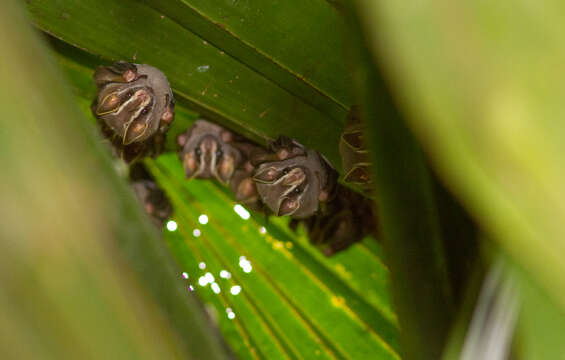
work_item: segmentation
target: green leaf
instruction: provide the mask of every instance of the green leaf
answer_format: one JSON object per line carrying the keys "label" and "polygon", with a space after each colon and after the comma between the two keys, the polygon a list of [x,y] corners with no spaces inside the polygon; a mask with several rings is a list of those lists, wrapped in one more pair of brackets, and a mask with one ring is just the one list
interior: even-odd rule
{"label": "green leaf", "polygon": [[504,1],[494,4],[484,2],[460,3],[452,8],[439,1],[430,1],[429,6],[409,7],[399,3],[375,3],[365,8],[366,22],[385,24],[383,28],[366,27],[376,51],[394,42],[393,51],[382,52],[383,62],[390,72],[397,94],[401,93],[411,125],[431,154],[438,169],[480,222],[507,251],[529,270],[565,308],[565,281],[553,275],[565,272],[565,265],[560,256],[565,250],[562,227],[565,217],[562,198],[565,170],[561,156],[564,151],[561,96],[564,82],[556,81],[553,69],[565,59],[565,51],[558,40],[564,33],[563,28],[553,26],[561,21],[563,3],[555,1],[544,2],[544,6],[534,12],[527,2]]}
{"label": "green leaf", "polygon": [[[230,54],[212,44],[154,9],[133,0],[115,1],[110,0],[84,1],[65,0],[54,2],[32,0],[27,3],[33,20],[40,29],[77,47],[109,60],[126,60],[150,64],[164,70],[170,81],[178,99],[187,102],[199,112],[259,141],[277,137],[282,134],[295,138],[306,145],[321,151],[339,169],[338,143],[346,113],[346,109],[326,112],[310,105],[311,101],[289,92],[254,68],[248,67]],[[336,67],[335,73],[343,72]],[[324,52],[317,57],[329,55]],[[326,3],[321,9],[328,8]],[[337,52],[335,58],[341,58]],[[330,64],[337,63],[333,59]],[[338,33],[340,28],[333,30]]]}
{"label": "green leaf", "polygon": [[351,49],[356,67],[355,79],[357,101],[361,104],[359,110],[366,127],[365,136],[369,158],[372,163],[373,179],[378,199],[378,216],[384,250],[390,269],[391,285],[401,329],[402,356],[411,359],[438,359],[442,353],[455,311],[452,285],[448,271],[446,255],[444,248],[446,241],[439,215],[439,202],[436,198],[435,185],[421,148],[407,127],[399,109],[394,102],[383,79],[385,75],[379,72],[369,55],[362,30],[359,26],[357,12],[361,12],[362,8],[356,9],[352,3],[345,6],[350,28]]}
{"label": "green leaf", "polygon": [[[304,234],[296,234],[289,230],[284,219],[272,219],[268,223],[260,216],[244,222],[233,210],[234,203],[225,190],[208,181],[187,181],[176,154],[167,154],[154,161],[146,162],[173,202],[175,210],[175,219],[180,229],[176,232],[167,232],[165,238],[179,263],[190,276],[189,280],[203,300],[214,305],[220,319],[219,324],[222,332],[239,358],[308,358],[310,353],[322,358],[356,358],[380,353],[379,358],[398,358],[398,330],[388,294],[388,272],[374,239],[370,238],[346,252],[328,259],[311,246]],[[92,71],[59,54],[58,59],[66,73],[74,77],[73,81],[78,103],[88,103],[88,99],[82,99],[78,88]],[[217,296],[208,287],[200,289],[197,278],[210,270],[223,291]],[[237,263],[242,254],[252,262],[254,278],[242,272]],[[177,120],[184,124],[194,117],[187,113],[181,105],[177,110]],[[226,293],[233,283],[244,287],[241,296],[234,297]],[[219,277],[220,270],[229,270],[233,277],[230,282]],[[237,314],[236,321],[228,320],[225,311],[228,306]],[[207,225],[200,225],[197,220],[200,214],[206,214],[210,220]],[[192,235],[196,227],[203,233],[198,239]],[[206,270],[202,271],[198,266],[201,261],[206,263]],[[268,235],[263,235],[258,231],[264,226]]]}
{"label": "green leaf", "polygon": [[[266,4],[262,0],[230,1],[213,2],[202,0],[143,0],[149,5],[194,33],[266,77],[275,83],[326,113],[337,119],[344,119],[346,109],[351,104],[349,83],[352,71],[343,60],[344,54],[345,33],[339,30],[344,25],[340,15],[330,3],[325,1],[283,1]],[[322,39],[319,34],[332,34]]]}
{"label": "green leaf", "polygon": [[[284,219],[272,219],[268,222],[260,215],[244,221],[233,210],[234,202],[226,190],[209,181],[186,181],[176,154],[168,153],[155,160],[147,160],[146,164],[173,202],[178,230],[164,233],[164,239],[181,267],[189,277],[184,283],[185,291],[191,284],[239,359],[297,359],[320,358],[355,359],[360,358],[399,359],[398,326],[388,293],[389,279],[388,269],[383,263],[379,244],[372,237],[333,258],[326,258],[310,245],[303,231],[291,232]],[[200,38],[193,33],[206,34],[212,22],[193,24],[187,12],[170,10],[164,14],[136,1],[115,2],[105,0],[98,2],[28,2],[29,9],[37,26],[61,40],[49,40],[59,63],[68,76],[79,107],[93,120],[89,107],[96,91],[91,81],[94,68],[100,62],[121,59],[150,63],[164,70],[172,84],[177,98],[176,116],[168,137],[168,149],[174,149],[174,136],[188,127],[197,116],[194,109],[259,140],[283,134],[289,135],[322,151],[338,165],[337,144],[346,110],[343,104],[348,101],[347,88],[343,83],[348,76],[340,68],[341,54],[327,60],[327,49],[341,46],[339,36],[321,41],[294,58],[257,34],[250,34],[230,22],[230,31],[246,42],[238,47],[235,37],[225,43]],[[315,26],[327,27],[338,21],[333,10],[327,3],[305,4],[297,9],[318,9],[328,17]],[[308,72],[308,64],[302,64],[300,58],[312,54],[312,61],[326,60],[317,71]],[[217,295],[209,285],[200,286],[198,280],[208,272],[221,289]],[[239,265],[241,255],[251,262],[252,272],[246,273]],[[295,18],[296,31],[308,28],[305,16]],[[237,59],[228,55],[220,45],[237,49]],[[275,10],[263,24],[275,28]],[[241,294],[233,295],[229,291],[232,285],[242,286]],[[200,214],[206,214],[210,221],[205,225],[197,223]],[[220,278],[221,269],[231,272],[231,279]],[[303,41],[312,41],[311,33],[302,35]],[[235,313],[235,319],[228,318],[227,308]],[[253,49],[260,49],[259,55],[253,55]],[[165,2],[164,6],[181,3]],[[341,29],[331,26],[336,34]]]}
{"label": "green leaf", "polygon": [[386,71],[397,100],[402,106],[410,127],[420,140],[442,178],[501,250],[515,262],[522,273],[523,292],[520,337],[516,352],[520,358],[554,358],[564,350],[552,335],[563,332],[565,305],[565,278],[557,274],[565,274],[565,246],[563,226],[565,219],[564,197],[565,169],[562,155],[565,151],[563,119],[563,94],[565,89],[560,70],[565,57],[562,41],[565,31],[562,25],[565,3],[558,1],[545,1],[535,4],[525,1],[472,2],[424,1],[417,5],[399,2],[357,2],[374,60]]}
{"label": "green leaf", "polygon": [[[237,345],[241,338],[250,338],[250,343],[258,344],[258,350],[265,358],[308,358],[313,355],[324,358],[364,358],[371,356],[381,359],[398,359],[397,327],[387,294],[388,271],[377,255],[363,246],[355,247],[349,252],[333,259],[321,259],[304,239],[289,231],[279,218],[267,223],[261,217],[244,220],[233,211],[235,202],[212,182],[195,180],[187,181],[177,157],[171,154],[162,156],[156,161],[145,161],[172,200],[175,208],[175,216],[182,236],[172,235],[166,236],[179,261],[189,271],[190,281],[204,299],[220,297],[224,306],[219,307],[220,322],[230,323],[224,309],[229,306],[236,314],[240,327],[251,331],[240,330],[235,339],[227,338],[230,344]],[[209,285],[203,287],[198,284],[198,278],[207,272],[211,272],[223,291],[217,295],[212,292]],[[246,274],[238,264],[242,255],[252,264],[252,271]],[[229,295],[229,287],[236,284],[242,287],[241,295]],[[230,280],[220,279],[220,270],[228,270],[233,275]],[[207,215],[209,222],[203,226],[197,220],[201,214]],[[203,270],[196,265],[203,261],[207,267]],[[265,234],[261,233],[260,228],[265,227]],[[197,237],[192,233],[198,228]]]}

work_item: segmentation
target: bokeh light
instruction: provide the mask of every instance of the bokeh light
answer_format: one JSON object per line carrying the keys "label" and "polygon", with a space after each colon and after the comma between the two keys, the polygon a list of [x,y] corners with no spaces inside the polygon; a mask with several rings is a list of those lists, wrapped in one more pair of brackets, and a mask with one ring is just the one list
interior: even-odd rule
{"label": "bokeh light", "polygon": [[237,204],[234,206],[234,210],[242,219],[247,220],[250,218],[250,214],[248,210],[247,210],[242,206],[243,205]]}
{"label": "bokeh light", "polygon": [[176,222],[172,220],[169,220],[166,225],[167,230],[171,231],[172,232],[177,230],[178,226]]}

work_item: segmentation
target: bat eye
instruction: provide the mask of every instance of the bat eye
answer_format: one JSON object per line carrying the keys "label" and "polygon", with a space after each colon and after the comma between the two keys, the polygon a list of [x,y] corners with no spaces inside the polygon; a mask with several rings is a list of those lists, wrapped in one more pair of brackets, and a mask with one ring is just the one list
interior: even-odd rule
{"label": "bat eye", "polygon": [[200,157],[201,153],[201,150],[198,146],[194,151],[196,156]]}
{"label": "bat eye", "polygon": [[149,111],[149,110],[146,106],[141,112],[142,115],[146,115]]}
{"label": "bat eye", "polygon": [[223,154],[223,151],[220,149],[219,148],[216,152],[216,156],[217,158],[221,158]]}
{"label": "bat eye", "polygon": [[289,168],[285,168],[282,170],[282,174],[285,175],[289,173],[290,169]]}
{"label": "bat eye", "polygon": [[133,90],[131,90],[126,93],[126,98],[128,98],[128,99],[132,97],[134,93]]}
{"label": "bat eye", "polygon": [[293,192],[296,194],[300,194],[302,191],[301,189],[297,187],[298,188],[295,188]]}

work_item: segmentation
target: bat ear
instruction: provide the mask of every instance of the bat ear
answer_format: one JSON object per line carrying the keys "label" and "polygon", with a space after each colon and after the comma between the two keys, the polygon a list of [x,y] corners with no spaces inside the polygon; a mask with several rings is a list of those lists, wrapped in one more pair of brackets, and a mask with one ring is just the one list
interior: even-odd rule
{"label": "bat ear", "polygon": [[269,149],[276,154],[276,160],[284,160],[290,157],[294,157],[304,155],[307,153],[305,147],[296,141],[286,136],[281,135],[277,140],[268,144]]}
{"label": "bat ear", "polygon": [[287,198],[285,199],[284,199],[280,206],[278,210],[277,216],[285,216],[293,214],[298,208],[299,206],[298,200],[294,199]]}
{"label": "bat ear", "polygon": [[185,171],[186,176],[187,180],[195,176],[198,171],[200,167],[200,164],[199,164],[195,154],[193,152],[189,152],[185,154],[184,153],[183,162],[183,167]]}
{"label": "bat ear", "polygon": [[363,135],[361,131],[353,131],[351,132],[343,133],[342,135],[342,139],[344,142],[346,144],[356,151],[362,151],[363,149]]}
{"label": "bat ear", "polygon": [[115,93],[110,93],[103,98],[97,105],[95,109],[95,114],[98,116],[106,115],[107,114],[112,113],[118,110],[120,104],[120,100],[119,96]]}
{"label": "bat ear", "polygon": [[218,180],[224,184],[224,185],[228,184],[234,172],[235,168],[235,160],[233,156],[227,156],[223,157],[218,166],[217,176]]}
{"label": "bat ear", "polygon": [[359,164],[349,171],[344,177],[344,181],[349,183],[360,184],[366,184],[371,181],[369,174],[369,168],[367,164]]}
{"label": "bat ear", "polygon": [[249,157],[250,162],[253,166],[257,166],[263,163],[267,162],[278,161],[279,159],[278,155],[275,153],[271,153],[267,152],[262,149],[258,150],[256,150],[251,153]]}
{"label": "bat ear", "polygon": [[137,79],[137,67],[133,64],[125,62],[119,62],[107,67],[100,66],[96,69],[93,77],[97,87],[101,87],[106,84],[111,82],[124,83],[131,82]]}
{"label": "bat ear", "polygon": [[255,174],[253,177],[253,181],[264,184],[272,184],[277,178],[278,171],[273,167],[264,167],[263,169],[259,169]]}
{"label": "bat ear", "polygon": [[148,124],[143,117],[136,118],[132,123],[130,123],[126,129],[123,139],[123,144],[126,145],[130,144],[138,139],[144,135],[148,128]]}

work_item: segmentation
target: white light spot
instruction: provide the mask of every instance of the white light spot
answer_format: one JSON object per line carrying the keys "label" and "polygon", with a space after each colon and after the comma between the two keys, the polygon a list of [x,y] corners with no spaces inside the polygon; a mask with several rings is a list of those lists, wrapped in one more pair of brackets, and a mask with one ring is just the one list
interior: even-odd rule
{"label": "white light spot", "polygon": [[215,280],[214,276],[209,272],[208,272],[204,275],[207,280],[208,283],[213,283]]}
{"label": "white light spot", "polygon": [[221,270],[220,273],[220,277],[226,279],[230,279],[231,277],[231,273],[225,270]]}
{"label": "white light spot", "polygon": [[200,286],[206,286],[208,284],[208,280],[205,276],[201,276],[201,278],[200,276],[198,282]]}
{"label": "white light spot", "polygon": [[211,286],[212,290],[215,294],[219,294],[221,291],[220,287],[219,286],[216,282],[213,282]]}
{"label": "white light spot", "polygon": [[238,295],[241,291],[241,286],[237,285],[235,285],[231,287],[230,292],[233,295]]}
{"label": "white light spot", "polygon": [[166,225],[167,229],[168,230],[172,232],[177,230],[178,226],[176,222],[172,220],[169,220]]}
{"label": "white light spot", "polygon": [[261,234],[265,234],[267,231],[265,227],[260,227],[259,231]]}
{"label": "white light spot", "polygon": [[244,207],[239,204],[237,204],[234,206],[234,210],[242,219],[247,220],[250,218],[250,213]]}
{"label": "white light spot", "polygon": [[250,261],[245,258],[247,257],[243,256],[240,256],[239,261],[239,265],[243,270],[246,273],[248,273],[252,271],[252,267]]}
{"label": "white light spot", "polygon": [[201,231],[198,229],[194,229],[193,232],[193,236],[195,237],[199,237],[201,235]]}
{"label": "white light spot", "polygon": [[204,225],[208,223],[208,219],[207,215],[203,214],[201,214],[198,219],[199,223]]}
{"label": "white light spot", "polygon": [[200,262],[199,264],[199,268],[202,270],[204,270],[206,268],[206,264],[204,262]]}
{"label": "white light spot", "polygon": [[189,291],[194,291],[194,287],[191,285],[189,285],[188,288]]}
{"label": "white light spot", "polygon": [[182,276],[184,279],[188,279],[189,277],[188,273],[186,272],[184,272],[183,271]]}
{"label": "white light spot", "polygon": [[209,65],[202,65],[197,67],[197,71],[201,73],[208,71],[210,67]]}
{"label": "white light spot", "polygon": [[235,318],[235,314],[232,310],[232,309],[228,307],[226,310],[227,316],[230,320]]}

